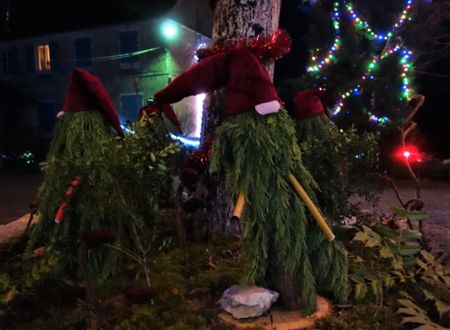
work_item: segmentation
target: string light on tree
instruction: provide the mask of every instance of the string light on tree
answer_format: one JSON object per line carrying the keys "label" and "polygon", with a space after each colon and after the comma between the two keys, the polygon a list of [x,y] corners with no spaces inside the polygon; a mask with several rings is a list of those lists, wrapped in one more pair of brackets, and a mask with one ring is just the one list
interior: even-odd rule
{"label": "string light on tree", "polygon": [[311,72],[318,73],[327,65],[331,63],[336,61],[336,57],[335,54],[337,50],[341,47],[340,27],[340,23],[341,13],[339,9],[339,3],[334,1],[332,18],[335,37],[332,46],[328,50],[324,59],[319,59],[319,55],[317,54],[318,50],[311,58],[311,65],[307,67],[307,72]]}
{"label": "string light on tree", "polygon": [[377,41],[381,42],[386,41],[393,37],[396,32],[408,21],[412,20],[411,16],[409,15],[412,8],[413,0],[406,0],[404,7],[402,11],[396,21],[392,26],[389,32],[385,33],[379,32],[378,33],[373,30],[368,23],[368,22],[359,16],[354,9],[355,6],[350,2],[344,2],[346,10],[356,29],[364,31],[368,39]]}
{"label": "string light on tree", "polygon": [[[340,96],[335,105],[332,113],[334,116],[340,113],[343,108],[345,100],[352,96],[361,94],[362,90],[362,84],[367,81],[375,79],[374,73],[379,67],[380,62],[386,58],[400,53],[400,64],[402,68],[401,80],[402,84],[402,90],[401,99],[409,99],[410,96],[414,94],[414,91],[410,85],[411,79],[410,74],[412,73],[413,65],[411,61],[412,53],[411,51],[397,44],[395,47],[382,51],[382,56],[373,56],[372,60],[368,62],[366,69],[360,80],[356,85],[356,86],[340,94]],[[382,125],[391,121],[387,116],[378,116],[368,111],[364,111],[368,115],[370,121],[375,124]]]}
{"label": "string light on tree", "polygon": [[[380,65],[380,61],[390,56],[400,54],[400,64],[402,71],[400,78],[402,83],[400,100],[408,100],[414,92],[411,86],[413,66],[411,59],[412,55],[411,51],[398,44],[394,47],[390,48],[389,43],[396,35],[399,29],[408,21],[412,19],[410,14],[414,0],[406,0],[402,11],[388,33],[375,32],[370,26],[365,19],[361,18],[356,12],[353,3],[344,1],[343,4],[354,26],[356,31],[362,31],[367,38],[376,42],[385,42],[384,48],[380,53],[372,55],[372,59],[368,63],[365,72],[353,87],[343,92],[339,93],[339,97],[332,111],[333,115],[339,114],[343,108],[345,100],[352,96],[362,94],[363,84],[375,79],[375,72]],[[334,3],[332,19],[335,29],[335,43],[337,39],[341,44],[340,29],[340,19],[342,15],[339,9],[339,2]],[[380,125],[384,124],[390,121],[389,117],[383,116],[378,116],[370,112],[365,111],[371,122]],[[321,70],[326,63],[324,58],[324,60],[313,62],[314,64],[307,68],[308,71],[316,74]],[[336,59],[334,52],[337,47],[332,47],[327,54],[331,54],[333,59]],[[315,55],[311,60],[316,60]]]}

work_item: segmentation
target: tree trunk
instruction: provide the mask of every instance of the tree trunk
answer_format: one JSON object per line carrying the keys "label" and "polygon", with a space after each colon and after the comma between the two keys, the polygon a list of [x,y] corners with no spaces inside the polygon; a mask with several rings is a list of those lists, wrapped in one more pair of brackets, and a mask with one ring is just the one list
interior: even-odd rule
{"label": "tree trunk", "polygon": [[[214,13],[214,21],[212,37],[212,43],[214,44],[222,40],[238,40],[242,38],[249,39],[260,34],[267,35],[271,35],[278,27],[281,4],[281,0],[218,0]],[[210,207],[207,212],[206,218],[209,228],[210,237],[219,234],[228,234],[232,232],[231,219],[232,202],[225,192],[223,176],[219,175],[206,177],[205,184],[208,190],[208,199]],[[223,120],[226,112],[224,108],[225,104],[222,93],[219,91],[211,94],[205,103],[202,130],[202,141],[210,134],[213,133]],[[271,78],[273,79],[274,65],[274,61],[269,61],[265,66]]]}

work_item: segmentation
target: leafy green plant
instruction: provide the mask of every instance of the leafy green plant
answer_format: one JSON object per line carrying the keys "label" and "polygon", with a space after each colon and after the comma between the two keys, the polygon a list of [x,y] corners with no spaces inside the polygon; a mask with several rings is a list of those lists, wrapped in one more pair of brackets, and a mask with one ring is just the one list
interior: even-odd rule
{"label": "leafy green plant", "polygon": [[402,319],[401,323],[404,324],[410,323],[415,324],[419,324],[419,326],[414,328],[414,330],[424,330],[441,329],[445,329],[432,321],[429,317],[427,311],[418,306],[413,298],[407,294],[403,294],[407,297],[405,298],[396,300],[401,307],[397,310],[397,314],[401,315]]}
{"label": "leafy green plant", "polygon": [[3,305],[7,304],[13,299],[17,292],[17,291],[16,287],[12,284],[8,275],[6,274],[0,274],[0,306]]}
{"label": "leafy green plant", "polygon": [[[354,284],[354,297],[356,301],[367,301],[374,300],[377,304],[382,305],[388,291],[396,297],[396,302],[399,306],[397,313],[403,317],[402,323],[416,323],[431,329],[435,329],[435,325],[439,327],[439,322],[445,314],[450,311],[450,269],[441,263],[442,259],[438,259],[418,245],[417,240],[421,238],[420,232],[412,230],[399,231],[386,226],[379,226],[372,228],[363,225],[354,237],[350,245],[355,244],[351,250],[350,256],[351,264],[349,277]],[[426,218],[426,213],[419,211],[401,211],[403,216],[416,220],[422,220]]]}
{"label": "leafy green plant", "polygon": [[369,262],[359,255],[352,255],[353,263],[353,271],[349,276],[351,280],[355,283],[355,287],[354,291],[356,300],[362,300],[371,291],[377,302],[382,303],[383,295],[383,290],[388,290],[398,281],[404,281],[408,275],[404,267],[410,263],[411,256],[419,252],[420,248],[405,243],[420,236],[420,233],[414,231],[398,232],[386,226],[381,226],[377,228],[379,232],[363,225],[361,231],[357,232],[353,240],[362,242],[364,247],[371,249],[370,253],[372,258],[379,258],[381,262]]}
{"label": "leafy green plant", "polygon": [[25,277],[24,281],[26,288],[32,288],[35,283],[41,280],[51,273],[55,268],[58,264],[60,260],[60,256],[57,254],[45,254],[40,257],[37,261],[32,267]]}
{"label": "leafy green plant", "polygon": [[[358,195],[370,201],[376,200],[377,195],[372,189],[367,189],[367,181],[372,181],[378,177],[377,173],[379,158],[378,146],[379,134],[367,132],[361,133],[354,127],[339,129],[326,120],[327,124],[316,122],[297,124],[297,135],[303,139],[299,143],[305,165],[319,185],[320,189],[319,199],[322,207],[329,217],[336,220],[342,216],[348,215],[354,206],[349,203],[349,196]],[[314,132],[313,136],[306,132]]]}

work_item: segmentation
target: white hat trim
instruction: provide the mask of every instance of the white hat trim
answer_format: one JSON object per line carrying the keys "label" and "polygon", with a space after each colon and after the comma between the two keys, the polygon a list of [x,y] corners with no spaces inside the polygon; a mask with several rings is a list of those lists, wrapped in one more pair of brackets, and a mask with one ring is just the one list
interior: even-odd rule
{"label": "white hat trim", "polygon": [[281,106],[279,102],[276,100],[272,100],[274,101],[271,101],[259,104],[255,106],[255,109],[259,114],[264,116],[269,114],[278,112]]}

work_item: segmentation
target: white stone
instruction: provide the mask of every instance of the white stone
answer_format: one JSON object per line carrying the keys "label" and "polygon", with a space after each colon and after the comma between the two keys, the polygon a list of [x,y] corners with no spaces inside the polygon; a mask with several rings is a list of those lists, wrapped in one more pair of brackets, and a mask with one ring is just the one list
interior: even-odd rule
{"label": "white stone", "polygon": [[234,318],[239,319],[257,317],[268,311],[273,303],[280,297],[278,292],[268,290],[264,288],[254,286],[246,287],[235,285],[225,291],[219,301],[222,308],[229,313],[233,315]]}

